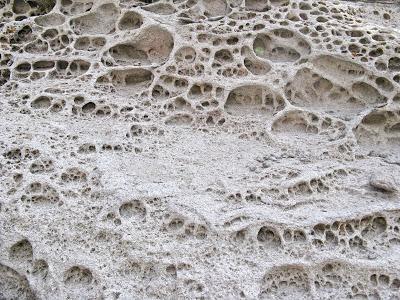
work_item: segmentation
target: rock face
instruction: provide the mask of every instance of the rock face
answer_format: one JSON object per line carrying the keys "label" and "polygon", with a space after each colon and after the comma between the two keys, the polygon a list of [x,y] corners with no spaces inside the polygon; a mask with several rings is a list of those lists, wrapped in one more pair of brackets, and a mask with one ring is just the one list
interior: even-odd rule
{"label": "rock face", "polygon": [[397,192],[397,187],[398,185],[396,181],[387,174],[381,174],[377,173],[379,174],[374,174],[371,176],[370,183],[371,186],[379,190],[384,192],[391,193]]}
{"label": "rock face", "polygon": [[400,299],[400,294],[400,37],[399,1],[198,0],[1,0],[0,9],[0,299]]}

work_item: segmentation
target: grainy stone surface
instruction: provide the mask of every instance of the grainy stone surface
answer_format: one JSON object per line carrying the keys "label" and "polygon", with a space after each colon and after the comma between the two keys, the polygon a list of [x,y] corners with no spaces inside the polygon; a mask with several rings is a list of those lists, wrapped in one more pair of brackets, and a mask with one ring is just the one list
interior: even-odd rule
{"label": "grainy stone surface", "polygon": [[398,188],[397,189],[398,184],[394,178],[392,178],[390,174],[380,173],[376,173],[371,176],[370,182],[371,186],[375,188],[384,192],[392,193],[397,192]]}
{"label": "grainy stone surface", "polygon": [[396,299],[400,298],[400,205],[398,189],[400,174],[400,9],[398,1],[202,0],[45,0],[0,0],[0,299]]}

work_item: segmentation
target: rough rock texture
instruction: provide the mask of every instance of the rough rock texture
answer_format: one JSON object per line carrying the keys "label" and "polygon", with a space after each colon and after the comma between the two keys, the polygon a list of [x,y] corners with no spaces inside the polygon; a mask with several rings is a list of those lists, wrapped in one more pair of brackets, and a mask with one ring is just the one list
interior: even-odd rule
{"label": "rough rock texture", "polygon": [[0,299],[400,299],[400,9],[398,1],[202,0],[0,0]]}

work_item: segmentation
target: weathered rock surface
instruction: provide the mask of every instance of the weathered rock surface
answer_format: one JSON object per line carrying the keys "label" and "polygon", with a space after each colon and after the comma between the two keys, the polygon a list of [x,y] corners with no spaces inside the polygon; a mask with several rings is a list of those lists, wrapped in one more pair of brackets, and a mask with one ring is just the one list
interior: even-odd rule
{"label": "weathered rock surface", "polygon": [[380,191],[390,193],[394,193],[398,191],[398,184],[395,180],[395,179],[390,176],[390,174],[378,173],[376,173],[371,176],[370,183],[371,186]]}
{"label": "weathered rock surface", "polygon": [[398,1],[206,0],[0,0],[0,299],[400,299],[400,205],[398,189],[400,169],[400,9]]}

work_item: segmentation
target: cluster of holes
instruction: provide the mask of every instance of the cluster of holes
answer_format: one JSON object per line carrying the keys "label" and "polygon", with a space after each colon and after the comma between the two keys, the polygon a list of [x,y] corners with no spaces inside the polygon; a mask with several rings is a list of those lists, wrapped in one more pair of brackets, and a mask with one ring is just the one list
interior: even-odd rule
{"label": "cluster of holes", "polygon": [[12,76],[16,79],[22,79],[27,78],[31,80],[38,80],[46,77],[50,79],[68,79],[80,76],[88,72],[91,64],[89,62],[79,59],[71,61],[61,60],[55,61],[49,60],[37,61],[33,63],[27,62],[20,62],[15,68]]}
{"label": "cluster of holes", "polygon": [[189,238],[193,237],[199,240],[205,240],[209,234],[209,230],[205,224],[200,224],[186,219],[186,218],[176,215],[167,215],[165,222],[165,229],[181,238]]}
{"label": "cluster of holes", "polygon": [[27,185],[25,189],[25,193],[21,197],[21,201],[30,204],[30,203],[35,204],[52,204],[60,202],[60,197],[58,191],[53,187],[47,183],[43,182],[35,181]]}

